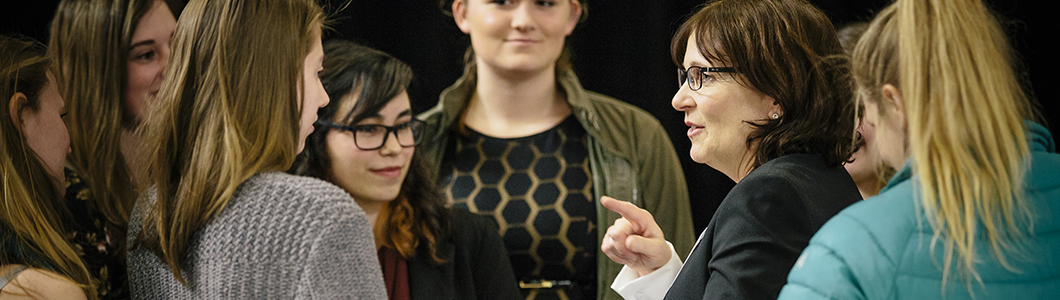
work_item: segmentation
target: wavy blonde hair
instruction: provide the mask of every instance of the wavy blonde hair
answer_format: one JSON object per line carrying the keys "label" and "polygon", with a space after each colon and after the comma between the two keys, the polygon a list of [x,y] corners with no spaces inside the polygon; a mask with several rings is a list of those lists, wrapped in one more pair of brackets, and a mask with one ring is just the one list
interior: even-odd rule
{"label": "wavy blonde hair", "polygon": [[1021,258],[1023,240],[1032,232],[1032,211],[1025,199],[1023,189],[1029,151],[1024,119],[1035,119],[1034,109],[1019,83],[1013,67],[1014,55],[999,23],[979,0],[897,0],[877,16],[854,50],[853,65],[861,101],[881,102],[883,84],[895,85],[903,96],[907,122],[908,156],[916,163],[912,166],[919,189],[919,199],[934,231],[931,248],[940,242],[944,245],[943,285],[954,265],[967,282],[982,281],[975,269],[977,238],[983,235],[991,252],[1003,267],[1017,272],[1010,262],[1011,257]]}
{"label": "wavy blonde hair", "polygon": [[190,238],[198,229],[223,210],[239,185],[255,174],[268,171],[284,171],[290,167],[297,153],[303,64],[313,42],[319,38],[325,17],[321,8],[312,0],[193,0],[185,9],[174,33],[171,56],[157,101],[143,127],[148,182],[157,188],[157,201],[150,207],[134,247],[143,246],[168,265],[178,281],[185,283],[180,268]]}
{"label": "wavy blonde hair", "polygon": [[[0,111],[0,176],[0,232],[5,234],[1,248],[8,246],[17,247],[0,253],[0,264],[21,264],[36,268],[52,270],[64,275],[79,285],[90,299],[97,299],[93,280],[78,254],[65,238],[65,221],[70,215],[66,208],[56,180],[51,177],[36,154],[26,143],[26,137],[14,122],[21,119],[21,110],[18,116],[12,116],[6,107]],[[25,94],[27,99],[26,109],[37,111],[40,107],[40,93],[49,84],[47,76],[51,63],[33,42],[0,36],[0,95],[6,100],[18,92]],[[14,236],[6,236],[7,232],[1,231],[9,231]],[[8,244],[8,239],[14,240],[14,244]]]}

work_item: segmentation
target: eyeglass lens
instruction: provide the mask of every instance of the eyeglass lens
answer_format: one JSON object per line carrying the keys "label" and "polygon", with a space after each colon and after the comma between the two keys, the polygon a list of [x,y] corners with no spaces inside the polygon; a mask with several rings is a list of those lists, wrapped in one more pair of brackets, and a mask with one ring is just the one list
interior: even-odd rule
{"label": "eyeglass lens", "polygon": [[417,145],[419,138],[419,128],[421,123],[415,122],[407,122],[390,127],[381,125],[362,125],[354,127],[355,141],[358,147],[362,149],[377,149],[383,146],[390,135],[392,131],[401,147],[411,147]]}

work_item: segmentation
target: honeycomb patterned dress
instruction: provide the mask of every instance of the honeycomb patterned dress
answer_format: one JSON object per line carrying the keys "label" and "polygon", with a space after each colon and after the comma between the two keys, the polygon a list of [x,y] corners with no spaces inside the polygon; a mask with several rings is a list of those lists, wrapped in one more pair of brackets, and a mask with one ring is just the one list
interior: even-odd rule
{"label": "honeycomb patterned dress", "polygon": [[439,176],[447,197],[454,207],[496,218],[516,276],[524,286],[522,290],[526,299],[596,299],[596,258],[598,246],[596,236],[596,209],[587,147],[587,134],[572,115],[548,131],[525,137],[507,139],[490,137],[468,129],[461,133],[451,134]]}

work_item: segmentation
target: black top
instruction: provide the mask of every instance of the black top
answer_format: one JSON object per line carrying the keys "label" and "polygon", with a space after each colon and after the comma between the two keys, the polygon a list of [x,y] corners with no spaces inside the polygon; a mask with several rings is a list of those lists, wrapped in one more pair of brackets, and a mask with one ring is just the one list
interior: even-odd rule
{"label": "black top", "polygon": [[752,171],[734,187],[722,202],[667,293],[665,300],[687,299],[776,299],[786,280],[787,275],[811,237],[825,222],[844,208],[861,199],[859,191],[848,173],[842,166],[826,167],[821,156],[805,154],[793,154],[774,159]]}
{"label": "black top", "polygon": [[73,217],[68,237],[74,248],[78,252],[96,284],[98,293],[100,299],[130,299],[125,266],[114,242],[124,238],[120,233],[112,233],[118,235],[109,237],[106,227],[106,220],[90,201],[91,197],[88,186],[76,171],[66,168],[66,204]]}
{"label": "black top", "polygon": [[426,299],[457,299],[468,300],[472,299],[485,300],[493,299],[504,300],[521,299],[517,283],[508,260],[503,243],[497,233],[497,224],[490,218],[473,214],[461,209],[452,209],[450,223],[452,229],[449,235],[439,239],[438,255],[446,261],[441,264],[433,263],[423,243],[417,250],[417,255],[407,262],[411,300]]}
{"label": "black top", "polygon": [[522,281],[544,280],[557,281],[569,281],[574,287],[543,289],[524,289],[524,296],[536,299],[566,298],[571,299],[596,299],[596,257],[598,250],[596,234],[596,206],[593,193],[586,132],[572,115],[556,126],[544,132],[527,137],[503,139],[486,136],[468,129],[465,134],[451,134],[440,176],[447,197],[455,207],[495,218],[507,249],[517,278]]}

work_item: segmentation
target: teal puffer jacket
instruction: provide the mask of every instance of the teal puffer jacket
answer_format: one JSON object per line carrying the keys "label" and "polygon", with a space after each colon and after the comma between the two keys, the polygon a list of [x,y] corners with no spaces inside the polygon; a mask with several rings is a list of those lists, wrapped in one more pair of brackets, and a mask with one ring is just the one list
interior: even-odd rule
{"label": "teal puffer jacket", "polygon": [[981,284],[973,280],[968,286],[958,271],[951,271],[943,288],[942,283],[943,247],[941,243],[932,248],[933,232],[916,197],[915,179],[910,168],[911,162],[907,162],[878,196],[851,206],[827,222],[811,240],[789,275],[787,284],[781,292],[780,299],[977,299],[1060,299],[1060,156],[1049,132],[1042,126],[1027,121],[1031,151],[1030,168],[1027,174],[1025,192],[1035,217],[1032,236],[1028,240],[1027,259],[1019,260],[1013,255],[1005,256],[1019,272],[1012,272],[1003,267],[991,252],[981,229],[976,244],[976,270],[981,278]]}

